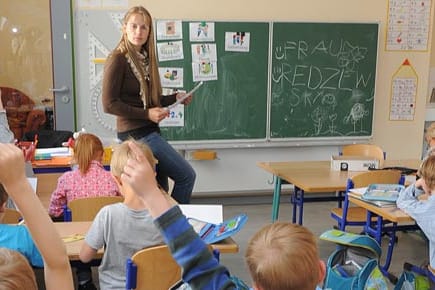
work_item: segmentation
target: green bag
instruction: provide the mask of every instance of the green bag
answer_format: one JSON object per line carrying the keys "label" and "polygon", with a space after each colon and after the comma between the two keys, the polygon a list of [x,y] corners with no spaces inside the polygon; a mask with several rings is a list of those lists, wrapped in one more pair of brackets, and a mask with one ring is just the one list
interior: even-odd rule
{"label": "green bag", "polygon": [[431,289],[430,282],[428,277],[434,277],[426,267],[418,267],[408,263],[404,263],[404,270],[400,276],[393,290],[427,290]]}

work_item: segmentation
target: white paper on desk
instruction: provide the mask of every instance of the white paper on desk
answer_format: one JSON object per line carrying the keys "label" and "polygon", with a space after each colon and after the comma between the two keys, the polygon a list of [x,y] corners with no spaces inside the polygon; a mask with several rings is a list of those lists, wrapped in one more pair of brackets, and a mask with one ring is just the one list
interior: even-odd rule
{"label": "white paper on desk", "polygon": [[362,187],[360,188],[353,188],[349,190],[352,193],[356,195],[362,196],[365,193],[367,189],[367,187]]}
{"label": "white paper on desk", "polygon": [[193,204],[180,204],[179,206],[184,215],[189,218],[193,218],[208,222],[210,223],[219,224],[223,222],[223,210],[222,205],[213,205]]}
{"label": "white paper on desk", "polygon": [[[27,179],[30,184],[32,188],[36,195],[37,183],[37,178],[35,177],[27,177]],[[13,208],[19,211],[18,207],[16,205],[12,199],[10,197],[7,202],[6,208]]]}
{"label": "white paper on desk", "polygon": [[35,155],[42,154],[50,154],[52,157],[57,156],[71,156],[70,148],[66,147],[53,147],[51,148],[40,148],[35,150]]}

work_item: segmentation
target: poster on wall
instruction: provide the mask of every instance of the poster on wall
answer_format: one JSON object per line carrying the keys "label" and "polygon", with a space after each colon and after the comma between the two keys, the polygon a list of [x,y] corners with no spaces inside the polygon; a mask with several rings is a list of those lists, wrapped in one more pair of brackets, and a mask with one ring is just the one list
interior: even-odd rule
{"label": "poster on wall", "polygon": [[181,39],[183,38],[182,33],[182,24],[181,20],[158,20],[156,23],[156,37],[158,41],[161,40],[168,40]]}
{"label": "poster on wall", "polygon": [[393,76],[392,80],[391,89],[390,111],[390,115],[389,119],[392,121],[412,121],[414,120],[418,79],[417,74],[414,69],[411,65],[408,59],[406,59]]}
{"label": "poster on wall", "polygon": [[427,51],[429,38],[430,24],[431,0],[389,0],[388,5],[388,13],[386,43],[386,50],[407,51]]}

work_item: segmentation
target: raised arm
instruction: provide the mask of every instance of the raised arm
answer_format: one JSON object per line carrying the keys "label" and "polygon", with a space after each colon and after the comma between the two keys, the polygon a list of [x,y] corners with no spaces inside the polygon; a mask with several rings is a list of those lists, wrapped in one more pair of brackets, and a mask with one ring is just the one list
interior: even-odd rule
{"label": "raised arm", "polygon": [[42,205],[39,199],[26,179],[24,167],[24,157],[22,152],[19,148],[12,144],[6,144],[0,143],[0,181],[16,204],[22,214],[34,241],[38,248],[44,260],[44,270],[46,287],[48,290],[63,289],[73,289],[73,283],[71,269],[64,244],[61,239],[45,209]]}
{"label": "raised arm", "polygon": [[134,157],[129,159],[121,176],[122,182],[128,182],[135,191],[137,195],[141,196],[146,204],[150,213],[155,219],[155,224],[160,230],[165,240],[168,245],[175,260],[183,269],[183,280],[191,285],[193,289],[236,289],[233,283],[229,278],[229,274],[227,269],[223,266],[213,257],[204,241],[198,236],[178,207],[173,205],[158,188],[154,172],[147,160],[138,147],[132,141],[130,144]]}

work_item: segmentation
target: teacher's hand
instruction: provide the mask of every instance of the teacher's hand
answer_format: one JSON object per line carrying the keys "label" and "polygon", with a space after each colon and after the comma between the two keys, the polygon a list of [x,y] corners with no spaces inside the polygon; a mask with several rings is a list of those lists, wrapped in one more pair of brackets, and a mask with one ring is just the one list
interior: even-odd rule
{"label": "teacher's hand", "polygon": [[[191,94],[190,96],[183,100],[182,103],[182,104],[186,105],[190,104],[191,100],[192,102],[192,97],[193,97]],[[183,92],[184,93],[177,93],[176,97],[177,101],[179,99],[181,99],[187,94]]]}
{"label": "teacher's hand", "polygon": [[148,118],[152,121],[156,123],[158,123],[164,119],[165,118],[169,116],[169,110],[159,107],[153,107],[155,108],[150,108],[148,111]]}

